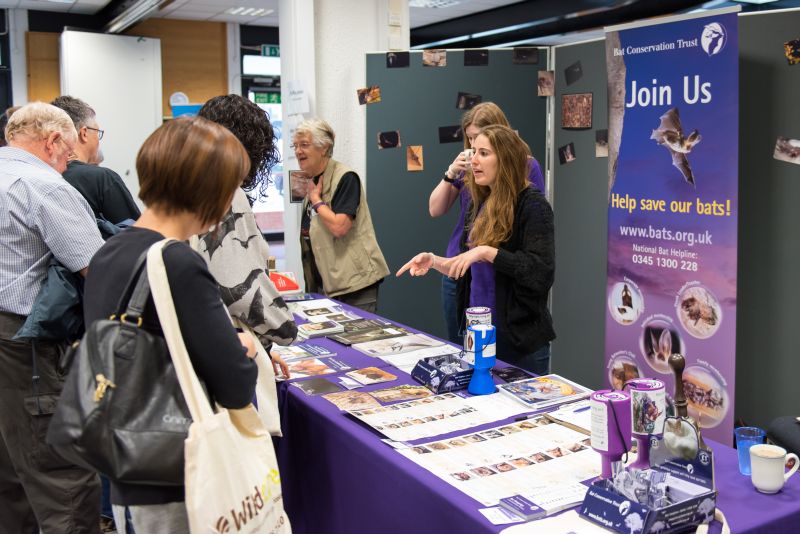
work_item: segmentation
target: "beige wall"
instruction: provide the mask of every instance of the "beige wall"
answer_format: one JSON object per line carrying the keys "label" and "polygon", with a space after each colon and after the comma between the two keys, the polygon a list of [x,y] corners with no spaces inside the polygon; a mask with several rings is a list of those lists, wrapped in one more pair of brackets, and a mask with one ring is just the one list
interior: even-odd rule
{"label": "beige wall", "polygon": [[42,32],[26,32],[27,71],[28,81],[28,98],[29,102],[38,101],[50,102],[60,94],[59,45],[59,34]]}
{"label": "beige wall", "polygon": [[[166,19],[148,19],[126,31],[127,35],[151,37],[161,39],[163,114],[166,118],[172,115],[168,97],[177,90],[186,93],[191,103],[202,103],[214,96],[228,93],[227,64],[227,36],[225,23],[198,21],[185,21]],[[28,101],[50,101],[60,94],[59,45],[59,33],[26,32],[26,47],[28,74]]]}
{"label": "beige wall", "polygon": [[135,35],[161,39],[162,65],[162,88],[164,116],[171,116],[169,98],[172,93],[181,91],[188,95],[190,103],[203,103],[211,97],[228,93],[227,60],[227,36],[225,23],[200,21],[186,21],[167,19],[148,19],[126,31],[126,35]]}

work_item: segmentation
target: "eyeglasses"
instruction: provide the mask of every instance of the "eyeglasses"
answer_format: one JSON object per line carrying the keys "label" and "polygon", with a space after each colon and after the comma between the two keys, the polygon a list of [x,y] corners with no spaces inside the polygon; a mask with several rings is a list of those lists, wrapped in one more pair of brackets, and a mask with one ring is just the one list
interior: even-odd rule
{"label": "eyeglasses", "polygon": [[300,149],[307,150],[312,147],[312,143],[306,142],[301,142],[303,143],[295,144],[291,144],[290,147],[293,150],[297,150],[298,148]]}
{"label": "eyeglasses", "polygon": [[104,130],[96,128],[86,126],[87,129],[89,130],[93,130],[98,132],[98,140],[102,140],[104,136]]}

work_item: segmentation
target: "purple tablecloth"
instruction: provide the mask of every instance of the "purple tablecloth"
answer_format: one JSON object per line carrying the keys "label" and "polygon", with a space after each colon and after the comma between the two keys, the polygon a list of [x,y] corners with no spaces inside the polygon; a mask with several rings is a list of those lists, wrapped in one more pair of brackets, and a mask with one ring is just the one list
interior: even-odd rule
{"label": "purple tablecloth", "polygon": [[[284,437],[275,440],[283,487],[285,506],[295,534],[426,533],[494,533],[507,527],[492,525],[478,510],[482,505],[399,454],[381,440],[381,435],[338,410],[336,406],[321,397],[309,396],[286,382],[279,385],[279,401]],[[759,494],[747,478],[739,474],[736,450],[721,444],[709,442],[714,451],[719,507],[727,517],[733,533],[756,532],[800,532],[800,476],[793,477],[781,493],[771,496]],[[356,368],[375,366],[384,368],[398,376],[398,380],[364,387],[358,391],[369,391],[402,384],[416,384],[408,375],[381,361],[327,339],[310,340],[338,352],[338,358]],[[720,525],[715,522],[709,530],[713,533],[720,533]],[[358,315],[373,317],[358,309]]]}

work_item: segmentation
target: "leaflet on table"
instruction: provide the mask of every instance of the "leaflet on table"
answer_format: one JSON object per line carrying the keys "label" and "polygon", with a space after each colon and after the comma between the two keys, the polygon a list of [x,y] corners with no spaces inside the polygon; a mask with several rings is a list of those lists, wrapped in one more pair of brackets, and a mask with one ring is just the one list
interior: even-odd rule
{"label": "leaflet on table", "polygon": [[403,336],[410,333],[405,329],[396,326],[391,323],[373,319],[358,319],[341,323],[344,328],[344,332],[339,334],[328,336],[328,338],[337,342],[348,346],[358,343],[362,343]]}
{"label": "leaflet on table", "polygon": [[588,489],[586,485],[574,481],[570,483],[561,483],[556,487],[545,482],[537,486],[530,487],[525,494],[502,498],[499,502],[500,506],[527,520],[537,519],[553,514],[582,503]]}
{"label": "leaflet on table", "polygon": [[323,395],[324,398],[338,407],[341,411],[371,408],[377,408],[381,406],[376,399],[367,393],[356,391],[342,391]]}
{"label": "leaflet on table", "polygon": [[329,299],[315,299],[313,300],[308,300],[296,301],[287,303],[287,306],[291,312],[299,316],[304,319],[309,319],[316,316],[333,314],[342,312],[343,308],[340,304]]}
{"label": "leaflet on table", "polygon": [[346,373],[348,376],[362,385],[367,385],[392,381],[396,380],[397,376],[377,367],[367,367]]}
{"label": "leaflet on table", "polygon": [[457,437],[430,442],[396,451],[486,506],[496,505],[503,498],[519,495],[529,496],[534,502],[538,499],[550,506],[547,495],[561,495],[560,499],[568,499],[574,483],[596,478],[600,473],[600,456],[588,446],[591,438],[541,416]]}
{"label": "leaflet on table", "polygon": [[340,324],[334,321],[329,321],[327,320],[323,322],[310,322],[298,325],[298,333],[299,337],[307,339],[324,336],[333,333],[342,332],[343,328]]}
{"label": "leaflet on table", "polygon": [[398,441],[411,441],[439,435],[498,421],[528,411],[526,407],[500,395],[488,395],[463,398],[452,393],[444,394],[373,409],[350,411],[349,413],[391,439]]}
{"label": "leaflet on table", "polygon": [[417,362],[421,359],[430,357],[441,356],[458,353],[461,351],[461,348],[446,343],[435,347],[427,348],[401,354],[381,356],[379,358],[383,361],[409,374],[410,374]]}
{"label": "leaflet on table", "polygon": [[506,528],[500,534],[539,534],[543,533],[552,534],[608,534],[608,531],[583,518],[575,510],[571,510],[562,514],[556,516]]}
{"label": "leaflet on table", "polygon": [[519,401],[534,410],[578,400],[589,396],[593,391],[555,374],[549,374],[498,386],[499,391]]}
{"label": "leaflet on table", "polygon": [[423,334],[414,334],[410,335],[355,344],[351,346],[357,350],[370,356],[378,357],[395,354],[400,354],[420,349],[439,346],[444,344],[444,342],[433,338]]}
{"label": "leaflet on table", "polygon": [[556,410],[543,414],[546,417],[580,432],[590,435],[591,431],[591,401],[587,399],[581,401],[562,406]]}
{"label": "leaflet on table", "polygon": [[503,508],[496,506],[494,507],[479,509],[479,512],[494,525],[503,525],[523,522],[524,520]]}
{"label": "leaflet on table", "polygon": [[352,368],[344,362],[332,357],[323,359],[305,359],[287,362],[287,366],[290,374],[290,379],[303,378],[313,376],[317,376],[325,374],[331,374]]}
{"label": "leaflet on table", "polygon": [[308,395],[317,395],[341,391],[343,388],[339,385],[323,378],[313,378],[308,380],[300,381],[292,383],[292,385],[300,389]]}
{"label": "leaflet on table", "polygon": [[349,311],[339,311],[324,315],[312,315],[308,317],[308,321],[312,323],[320,323],[328,321],[338,322],[342,326],[343,330],[346,322],[348,322],[359,319],[360,317]]}
{"label": "leaflet on table", "polygon": [[331,356],[335,356],[337,353],[321,346],[308,343],[300,343],[296,345],[284,346],[274,345],[270,351],[280,357],[286,362],[310,358],[319,358]]}

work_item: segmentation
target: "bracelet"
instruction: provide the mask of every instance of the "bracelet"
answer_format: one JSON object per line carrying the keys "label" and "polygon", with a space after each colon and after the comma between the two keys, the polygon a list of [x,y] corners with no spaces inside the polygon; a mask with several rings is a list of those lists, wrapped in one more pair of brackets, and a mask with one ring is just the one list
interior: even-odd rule
{"label": "bracelet", "polygon": [[321,201],[312,205],[311,208],[314,211],[318,213],[318,210],[320,206],[327,205],[327,203],[323,201]]}
{"label": "bracelet", "polygon": [[449,177],[446,171],[443,178],[443,180],[446,182],[450,184],[454,184],[456,180],[457,179],[451,178]]}

